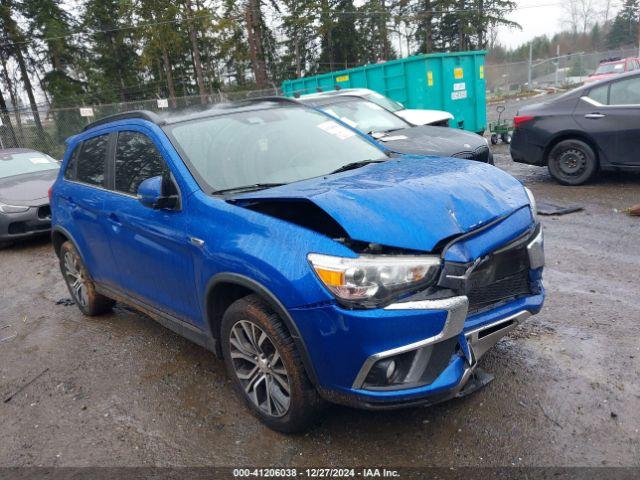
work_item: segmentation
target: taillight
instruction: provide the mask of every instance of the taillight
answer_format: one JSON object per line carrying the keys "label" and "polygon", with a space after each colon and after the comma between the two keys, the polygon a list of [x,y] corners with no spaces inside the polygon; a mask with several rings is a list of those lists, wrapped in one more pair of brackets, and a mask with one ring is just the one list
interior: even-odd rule
{"label": "taillight", "polygon": [[48,194],[49,202],[51,202],[52,196],[52,190],[53,186],[50,186],[48,190]]}
{"label": "taillight", "polygon": [[514,127],[517,128],[525,123],[530,121],[534,119],[536,117],[529,115],[521,115],[519,116],[515,116],[513,120],[514,124]]}

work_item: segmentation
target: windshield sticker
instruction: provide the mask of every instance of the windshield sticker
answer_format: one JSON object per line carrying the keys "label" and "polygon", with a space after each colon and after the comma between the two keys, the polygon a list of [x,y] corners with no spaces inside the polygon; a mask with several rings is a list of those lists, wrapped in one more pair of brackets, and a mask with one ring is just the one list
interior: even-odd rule
{"label": "windshield sticker", "polygon": [[318,127],[328,133],[342,140],[344,140],[355,136],[355,132],[352,131],[340,125],[333,121],[329,120],[318,125]]}
{"label": "windshield sticker", "polygon": [[47,158],[39,157],[34,157],[29,159],[32,164],[49,164],[51,163]]}

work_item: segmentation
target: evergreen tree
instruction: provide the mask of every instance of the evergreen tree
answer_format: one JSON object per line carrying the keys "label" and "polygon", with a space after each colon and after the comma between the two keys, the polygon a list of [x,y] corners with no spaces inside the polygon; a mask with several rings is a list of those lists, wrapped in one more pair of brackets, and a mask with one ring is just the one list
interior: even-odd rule
{"label": "evergreen tree", "polygon": [[639,16],[639,0],[625,0],[622,8],[616,16],[607,37],[607,45],[610,49],[625,46],[635,45],[637,41]]}

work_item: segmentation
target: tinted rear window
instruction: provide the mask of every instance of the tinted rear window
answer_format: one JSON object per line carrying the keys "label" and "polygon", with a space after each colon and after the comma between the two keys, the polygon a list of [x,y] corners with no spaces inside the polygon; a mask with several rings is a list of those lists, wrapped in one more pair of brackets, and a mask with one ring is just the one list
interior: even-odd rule
{"label": "tinted rear window", "polygon": [[77,161],[75,180],[92,185],[100,186],[104,186],[105,172],[105,166],[108,144],[108,135],[101,135],[103,136],[94,137],[83,142]]}

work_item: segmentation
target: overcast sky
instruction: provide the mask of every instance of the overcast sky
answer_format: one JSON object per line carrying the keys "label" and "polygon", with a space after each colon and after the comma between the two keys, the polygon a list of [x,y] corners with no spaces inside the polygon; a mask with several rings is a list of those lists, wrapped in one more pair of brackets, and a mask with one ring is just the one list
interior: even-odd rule
{"label": "overcast sky", "polygon": [[[554,0],[516,0],[519,9],[510,14],[507,18],[516,22],[522,26],[522,30],[503,28],[499,29],[499,42],[508,47],[516,47],[526,43],[536,36],[544,34],[551,36],[567,27],[562,21],[566,14],[562,6],[567,0],[562,1]],[[601,14],[596,14],[594,18],[600,18],[607,0],[592,0],[592,6]],[[610,16],[614,16],[622,1],[611,0]]]}
{"label": "overcast sky", "polygon": [[516,29],[500,28],[498,38],[504,46],[511,47],[516,47],[522,44],[526,43],[534,37],[543,34],[552,35],[562,29],[562,22],[563,10],[560,2],[549,0],[518,0],[518,9],[509,15],[507,18],[516,22],[522,26],[522,30]]}

